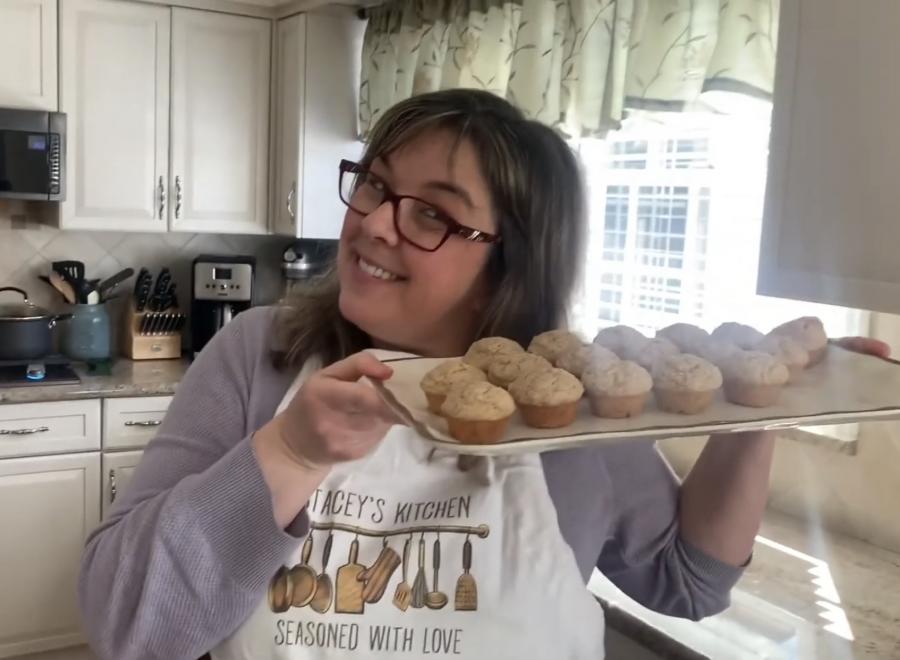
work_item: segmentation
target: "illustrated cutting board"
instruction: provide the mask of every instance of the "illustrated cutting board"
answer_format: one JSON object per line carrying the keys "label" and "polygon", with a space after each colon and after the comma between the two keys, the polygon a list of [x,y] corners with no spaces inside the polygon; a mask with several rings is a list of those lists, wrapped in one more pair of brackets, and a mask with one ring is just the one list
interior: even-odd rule
{"label": "illustrated cutting board", "polygon": [[526,426],[516,412],[503,441],[493,445],[462,445],[449,436],[445,420],[429,412],[424,394],[418,385],[425,373],[445,360],[385,354],[379,357],[394,369],[393,378],[375,385],[390,406],[427,441],[437,446],[469,455],[504,455],[528,452],[537,452],[634,439],[650,440],[762,429],[775,429],[900,418],[900,362],[858,354],[831,345],[826,359],[820,364],[805,371],[799,381],[785,387],[781,400],[777,405],[762,409],[743,407],[726,402],[721,392],[711,408],[699,415],[685,416],[659,411],[651,397],[643,414],[635,418],[620,420],[601,419],[591,415],[586,399],[582,401],[577,421],[566,428],[551,430],[534,429]]}

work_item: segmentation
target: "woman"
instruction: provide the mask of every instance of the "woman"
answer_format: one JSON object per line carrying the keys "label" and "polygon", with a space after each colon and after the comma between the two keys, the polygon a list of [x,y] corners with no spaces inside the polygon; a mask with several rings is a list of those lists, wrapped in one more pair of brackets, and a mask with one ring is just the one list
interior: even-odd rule
{"label": "woman", "polygon": [[431,356],[458,356],[477,337],[500,334],[526,343],[534,334],[563,324],[583,241],[584,197],[575,160],[565,144],[548,128],[527,120],[509,104],[485,92],[454,90],[417,97],[394,106],[378,123],[361,163],[341,163],[342,198],[347,205],[335,278],[279,310],[260,308],[242,314],[214,338],[187,373],[157,438],[149,445],[128,492],[87,543],[80,585],[86,629],[96,650],[106,659],[195,658],[209,651],[215,659],[461,656],[469,658],[602,658],[603,613],[583,586],[595,565],[630,596],[660,612],[697,619],[722,610],[749,556],[765,503],[773,439],[764,433],[711,439],[688,479],[681,486],[650,442],[483,461],[464,471],[451,455],[431,455],[411,430],[401,426],[367,381],[389,379],[392,370],[364,348],[396,350]]}

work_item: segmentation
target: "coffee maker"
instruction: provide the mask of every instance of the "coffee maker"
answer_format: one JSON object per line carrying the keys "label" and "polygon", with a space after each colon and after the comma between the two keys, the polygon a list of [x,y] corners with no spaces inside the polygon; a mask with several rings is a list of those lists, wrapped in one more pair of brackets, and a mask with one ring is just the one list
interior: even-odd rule
{"label": "coffee maker", "polygon": [[248,256],[232,256],[200,255],[194,259],[192,266],[192,300],[191,305],[192,351],[195,356],[214,335],[237,315],[252,306],[255,269],[255,258]]}

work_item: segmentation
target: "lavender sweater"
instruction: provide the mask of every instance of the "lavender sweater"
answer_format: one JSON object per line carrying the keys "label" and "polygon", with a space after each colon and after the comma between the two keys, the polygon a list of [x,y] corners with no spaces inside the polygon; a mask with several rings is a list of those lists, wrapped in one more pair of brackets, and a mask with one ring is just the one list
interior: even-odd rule
{"label": "lavender sweater", "polygon": [[[270,495],[251,448],[250,436],[270,419],[296,374],[276,371],[269,362],[268,344],[274,309],[257,308],[241,314],[212,340],[187,372],[156,438],[148,446],[128,490],[120,497],[108,518],[88,539],[82,563],[79,588],[85,630],[96,652],[106,660],[190,660],[201,656],[235,631],[264,598],[269,578],[299,545],[308,522],[302,514],[287,532],[276,526]],[[545,453],[542,458],[549,490],[557,510],[562,535],[573,550],[586,581],[595,566],[632,598],[662,613],[697,619],[723,610],[741,570],[723,564],[687,544],[679,537],[677,479],[652,444],[632,442],[620,445]]]}

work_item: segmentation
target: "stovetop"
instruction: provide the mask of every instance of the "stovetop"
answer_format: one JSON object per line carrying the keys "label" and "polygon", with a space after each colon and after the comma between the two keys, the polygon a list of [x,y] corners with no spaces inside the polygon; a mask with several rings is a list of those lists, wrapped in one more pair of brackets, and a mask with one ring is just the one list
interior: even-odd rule
{"label": "stovetop", "polygon": [[[0,388],[76,384],[82,381],[69,363],[58,359],[49,358],[42,362],[33,363],[11,362],[0,362]],[[29,372],[29,366],[38,366],[37,371]],[[40,373],[40,365],[43,365],[44,374]]]}

